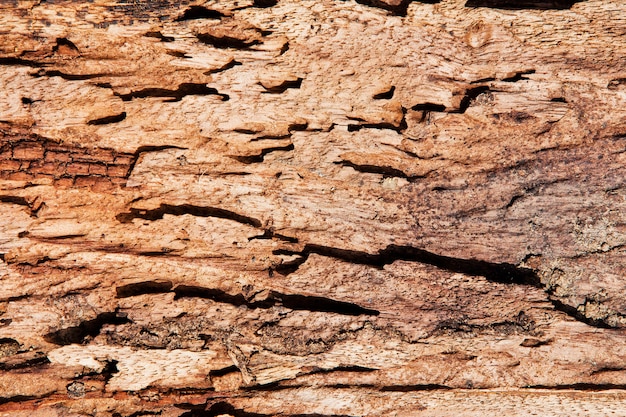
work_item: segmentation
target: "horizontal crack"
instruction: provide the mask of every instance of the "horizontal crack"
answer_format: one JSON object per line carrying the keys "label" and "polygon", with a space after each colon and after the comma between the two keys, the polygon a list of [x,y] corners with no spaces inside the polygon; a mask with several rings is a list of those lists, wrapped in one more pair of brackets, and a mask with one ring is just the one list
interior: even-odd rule
{"label": "horizontal crack", "polygon": [[411,182],[422,177],[418,176],[411,176],[399,169],[387,166],[381,166],[365,164],[356,164],[349,161],[344,160],[335,163],[344,166],[350,167],[359,172],[369,173],[380,174],[387,177],[393,177],[402,178],[406,179]]}
{"label": "horizontal crack", "polygon": [[280,305],[293,310],[300,310],[335,313],[337,314],[354,316],[363,315],[379,315],[379,311],[365,308],[353,303],[335,300],[329,298],[316,296],[309,296],[297,294],[287,294],[271,291],[269,295],[265,300],[257,301],[249,301],[241,294],[232,295],[222,290],[197,286],[179,285],[174,289],[175,299],[186,297],[193,297],[209,299],[219,302],[227,303],[236,306],[246,306],[252,309],[260,308],[265,309]]}
{"label": "horizontal crack", "polygon": [[288,144],[290,145],[273,147],[262,149],[260,153],[256,155],[236,156],[231,156],[231,158],[243,163],[248,164],[255,163],[259,163],[264,161],[264,157],[268,154],[277,151],[290,151],[294,150],[294,144]]}
{"label": "horizontal crack", "polygon": [[435,384],[418,384],[414,385],[404,385],[384,386],[380,388],[380,391],[385,392],[403,392],[422,391],[445,390],[450,390],[451,388],[447,386],[443,385]]}
{"label": "horizontal crack", "polygon": [[176,90],[161,88],[147,88],[125,94],[113,93],[118,96],[124,101],[129,101],[135,98],[157,97],[170,98],[169,102],[174,102],[179,101],[184,97],[188,95],[216,95],[221,97],[222,101],[227,101],[231,98],[226,94],[219,93],[217,89],[209,87],[205,84],[201,83],[182,83]]}
{"label": "horizontal crack", "polygon": [[617,389],[622,390],[626,389],[626,384],[605,384],[583,383],[573,383],[575,384],[551,385],[531,385],[523,387],[529,389],[559,390],[568,390],[591,391],[597,391],[612,390]]}
{"label": "horizontal crack", "polygon": [[[338,259],[353,263],[369,265],[380,268],[399,260],[418,262],[435,266],[450,271],[475,276],[483,276],[487,279],[494,282],[513,283],[536,286],[540,286],[540,280],[536,273],[530,269],[516,266],[508,263],[493,263],[481,260],[456,258],[435,254],[422,249],[406,246],[390,245],[377,254],[312,244],[306,244],[303,250],[299,252],[290,251],[281,249],[273,252],[278,254],[301,255],[297,265],[290,265],[289,269],[292,273],[313,253]],[[285,272],[280,265],[275,270],[280,273]]]}
{"label": "horizontal crack", "polygon": [[381,268],[396,261],[418,262],[434,266],[447,271],[474,276],[481,276],[492,282],[526,285],[541,289],[547,294],[548,301],[552,303],[554,309],[562,312],[574,319],[594,327],[607,328],[615,328],[604,321],[587,317],[574,307],[554,298],[548,289],[541,282],[540,278],[534,270],[508,263],[496,263],[473,259],[466,259],[450,257],[433,253],[425,250],[409,246],[390,245],[375,254],[314,244],[306,244],[302,251],[293,251],[285,249],[274,250],[274,255],[297,255],[297,259],[275,266],[274,271],[283,275],[287,275],[298,270],[311,254],[316,254],[341,260],[352,263],[372,266],[377,268]]}
{"label": "horizontal crack", "polygon": [[235,221],[243,224],[247,224],[257,228],[261,227],[261,221],[255,218],[239,214],[232,211],[214,207],[199,206],[188,204],[179,205],[161,204],[158,208],[150,210],[131,208],[129,212],[125,213],[120,213],[115,218],[122,223],[128,223],[137,218],[154,221],[161,219],[167,214],[178,216],[188,214],[200,217],[213,217],[226,219]]}
{"label": "horizontal crack", "polygon": [[99,313],[94,319],[81,322],[79,325],[61,329],[44,335],[44,339],[48,342],[60,345],[78,344],[83,343],[89,337],[94,337],[98,335],[102,327],[106,324],[113,324],[117,325],[129,323],[131,322],[124,313],[111,312]]}
{"label": "horizontal crack", "polygon": [[126,112],[121,112],[121,113],[96,119],[91,120],[87,122],[87,125],[101,125],[121,122],[125,119],[127,115]]}

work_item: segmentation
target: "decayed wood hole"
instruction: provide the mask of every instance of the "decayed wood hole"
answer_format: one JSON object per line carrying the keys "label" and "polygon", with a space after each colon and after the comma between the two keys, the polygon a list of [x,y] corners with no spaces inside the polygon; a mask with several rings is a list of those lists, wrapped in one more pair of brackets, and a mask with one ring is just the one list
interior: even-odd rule
{"label": "decayed wood hole", "polygon": [[527,415],[617,415],[626,414],[626,313],[624,275],[626,236],[626,4],[608,0],[551,1],[449,0],[258,0],[125,2],[0,1],[0,408],[0,415],[196,416]]}

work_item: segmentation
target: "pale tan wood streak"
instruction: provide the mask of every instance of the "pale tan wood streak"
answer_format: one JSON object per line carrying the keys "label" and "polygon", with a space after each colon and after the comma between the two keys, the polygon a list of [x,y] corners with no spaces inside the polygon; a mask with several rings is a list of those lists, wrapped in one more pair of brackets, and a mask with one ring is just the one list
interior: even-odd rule
{"label": "pale tan wood streak", "polygon": [[0,263],[0,415],[59,416],[357,416],[625,415],[626,359],[625,249],[626,177],[626,4],[613,0],[260,0],[127,2],[98,0],[90,2],[0,1]]}

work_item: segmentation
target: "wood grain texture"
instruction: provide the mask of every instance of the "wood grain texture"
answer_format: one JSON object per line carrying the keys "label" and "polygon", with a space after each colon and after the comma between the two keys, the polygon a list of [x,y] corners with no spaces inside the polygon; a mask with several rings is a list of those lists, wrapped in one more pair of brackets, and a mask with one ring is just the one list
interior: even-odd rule
{"label": "wood grain texture", "polygon": [[626,5],[617,1],[385,0],[138,2],[0,2],[0,294],[0,415],[56,416],[354,416],[625,415],[626,267]]}

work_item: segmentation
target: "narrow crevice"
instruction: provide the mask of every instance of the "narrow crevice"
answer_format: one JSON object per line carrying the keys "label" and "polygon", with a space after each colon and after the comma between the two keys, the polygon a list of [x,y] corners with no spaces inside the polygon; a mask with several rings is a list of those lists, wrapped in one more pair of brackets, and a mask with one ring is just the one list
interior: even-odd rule
{"label": "narrow crevice", "polygon": [[165,100],[165,102],[176,102],[182,100],[183,97],[190,95],[215,95],[221,97],[222,101],[227,101],[231,98],[226,94],[220,93],[217,89],[209,87],[203,83],[182,83],[176,90],[161,88],[147,88],[125,94],[113,93],[118,96],[124,101],[130,101],[136,98],[144,98],[153,97],[170,98],[169,100]]}
{"label": "narrow crevice", "polygon": [[184,11],[182,15],[174,20],[179,22],[182,21],[200,19],[216,19],[218,20],[226,16],[217,10],[209,9],[203,6],[193,5]]}
{"label": "narrow crevice", "polygon": [[[220,401],[212,404],[210,406],[206,405],[201,408],[193,407],[193,409],[180,415],[180,417],[215,417],[225,415],[233,417],[270,417],[276,414],[265,414],[249,412],[242,409],[238,409],[229,403],[224,401]],[[316,413],[292,414],[280,413],[280,416],[285,417],[351,417],[351,416],[340,414],[322,414]]]}
{"label": "narrow crevice", "polygon": [[295,310],[301,310],[333,313],[352,316],[369,315],[377,316],[381,313],[377,310],[365,308],[353,303],[339,301],[323,297],[313,296],[307,296],[296,294],[283,294],[272,292],[272,298],[285,307]]}
{"label": "narrow crevice", "polygon": [[147,294],[165,293],[170,291],[173,286],[172,281],[143,281],[145,282],[134,283],[121,286],[116,288],[116,294],[117,298],[125,298]]}
{"label": "narrow crevice", "polygon": [[280,234],[274,232],[270,230],[266,229],[261,235],[253,236],[248,238],[248,241],[257,240],[266,240],[275,239],[291,243],[298,243],[298,238],[293,237]]}
{"label": "narrow crevice", "polygon": [[10,363],[0,362],[0,370],[5,371],[17,370],[19,369],[36,368],[41,367],[50,363],[50,361],[45,354],[40,354],[42,355],[19,362],[14,363]]}
{"label": "narrow crevice", "polygon": [[446,106],[445,106],[441,104],[437,104],[428,102],[426,103],[418,103],[411,107],[411,110],[418,111],[439,112],[443,112],[446,110]]}
{"label": "narrow crevice", "polygon": [[390,123],[385,122],[381,123],[368,123],[352,124],[348,124],[347,128],[348,132],[352,132],[359,131],[365,128],[376,129],[387,129],[395,131],[399,133],[406,129],[408,126],[404,116],[400,123],[397,125]]}
{"label": "narrow crevice", "polygon": [[476,98],[482,94],[491,90],[488,86],[479,86],[477,87],[466,90],[463,97],[460,102],[458,110],[450,111],[453,113],[459,113],[464,114],[466,111]]}
{"label": "narrow crevice", "polygon": [[237,409],[232,405],[226,402],[222,401],[220,402],[216,402],[206,409],[206,405],[201,408],[195,408],[178,416],[181,417],[215,417],[225,415],[236,417],[271,417],[271,414],[263,414],[247,412],[241,409]]}
{"label": "narrow crevice", "polygon": [[149,31],[144,34],[145,37],[149,37],[158,39],[162,42],[172,42],[176,39],[175,38],[171,36],[165,36],[159,31]]}
{"label": "narrow crevice", "polygon": [[230,304],[234,306],[245,306],[251,309],[268,309],[279,305],[294,310],[300,310],[332,313],[351,316],[368,315],[376,316],[380,314],[379,311],[362,307],[357,304],[335,300],[324,297],[300,295],[301,294],[284,294],[272,291],[265,300],[257,301],[249,301],[241,294],[231,294],[219,289],[185,285],[179,285],[174,289],[175,299],[186,298],[184,297],[210,299],[217,302]]}
{"label": "narrow crevice", "polygon": [[373,95],[373,99],[378,100],[385,100],[392,99],[394,95],[395,90],[396,86],[392,86],[389,90]]}
{"label": "narrow crevice", "polygon": [[209,299],[217,302],[229,304],[235,306],[241,306],[246,305],[252,308],[263,307],[268,308],[272,306],[272,302],[257,302],[249,303],[242,294],[237,294],[233,295],[219,289],[188,285],[178,285],[174,290],[175,296],[175,300],[182,298],[196,298]]}
{"label": "narrow crevice", "polygon": [[595,375],[610,372],[621,372],[626,371],[626,368],[625,368],[621,366],[609,366],[607,367],[603,367],[593,371],[590,375]]}
{"label": "narrow crevice", "polygon": [[193,57],[189,55],[188,55],[184,52],[176,50],[168,50],[167,49],[166,54],[173,56],[177,58],[189,59]]}
{"label": "narrow crevice", "polygon": [[[408,7],[411,2],[417,0],[403,0],[399,1],[381,0],[356,0],[358,3],[363,4],[368,6],[380,8],[388,11],[394,15],[401,16],[406,16]],[[420,0],[419,3],[435,4],[440,2],[442,0]]]}
{"label": "narrow crevice", "polygon": [[521,71],[514,74],[513,76],[502,79],[502,81],[507,82],[517,82],[523,80],[529,80],[529,78],[524,76],[527,75],[533,74],[537,71],[533,70],[529,70],[525,71]]}
{"label": "narrow crevice", "polygon": [[121,324],[131,323],[131,320],[127,318],[126,314],[117,312],[107,312],[99,314],[94,319],[81,322],[78,326],[74,326],[62,329],[47,334],[43,337],[47,342],[59,345],[80,344],[85,342],[87,338],[92,338],[98,335],[102,327],[106,324],[122,325]]}
{"label": "narrow crevice", "polygon": [[570,317],[578,321],[586,324],[593,327],[609,329],[615,328],[604,321],[600,319],[596,319],[590,318],[586,316],[575,307],[571,305],[566,304],[552,296],[548,290],[549,300],[551,302],[555,309],[564,313]]}
{"label": "narrow crevice", "polygon": [[515,10],[524,9],[530,9],[543,10],[556,9],[558,10],[569,9],[576,3],[583,0],[468,0],[465,5],[465,7],[484,7]]}
{"label": "narrow crevice", "polygon": [[18,196],[4,195],[0,195],[0,203],[6,203],[30,207],[31,205],[24,197]]}
{"label": "narrow crevice", "polygon": [[236,60],[232,59],[229,62],[221,67],[207,71],[202,74],[207,75],[209,75],[225,71],[234,67],[242,65],[242,63]]}
{"label": "narrow crevice", "polygon": [[224,368],[212,370],[209,371],[209,377],[220,377],[232,373],[240,372],[239,367],[238,369],[235,365],[231,365],[229,366]]}
{"label": "narrow crevice", "polygon": [[260,154],[255,155],[243,156],[229,156],[232,158],[240,162],[245,164],[260,163],[264,161],[264,158],[267,154],[278,151],[293,151],[295,148],[293,144],[289,144],[289,145],[277,147],[266,148],[261,150]]}
{"label": "narrow crevice", "polygon": [[278,1],[279,0],[254,0],[253,3],[254,7],[261,8],[269,8],[277,5]]}
{"label": "narrow crevice", "polygon": [[151,152],[159,152],[164,150],[175,149],[184,150],[188,148],[171,145],[164,145],[156,146],[148,145],[146,146],[142,146],[138,148],[134,153],[124,178],[128,179],[133,171],[138,161],[141,154]]}
{"label": "narrow crevice", "polygon": [[87,125],[100,125],[116,123],[123,121],[126,117],[127,116],[126,112],[121,112],[120,114],[108,116],[96,119],[91,120],[87,122]]}
{"label": "narrow crevice", "polygon": [[306,375],[319,374],[331,374],[337,372],[341,372],[364,373],[369,373],[374,372],[379,370],[376,368],[365,367],[356,365],[346,365],[344,366],[339,366],[327,369],[321,368],[315,369],[309,372],[306,372]]}
{"label": "narrow crevice", "polygon": [[55,53],[63,50],[70,51],[74,54],[79,54],[79,50],[77,46],[72,42],[66,38],[57,38],[56,43],[52,50]]}
{"label": "narrow crevice", "polygon": [[4,397],[0,397],[0,405],[8,403],[22,403],[33,400],[45,398],[45,396],[34,396],[22,395],[18,395],[16,396]]}
{"label": "narrow crevice", "polygon": [[384,166],[370,165],[366,165],[356,164],[349,161],[344,160],[334,163],[349,167],[359,172],[376,174],[380,174],[386,177],[394,177],[407,179],[410,182],[412,182],[422,177],[417,176],[410,176],[398,169],[392,167]]}
{"label": "narrow crevice", "polygon": [[301,83],[302,85],[303,78],[298,77],[296,80],[284,80],[281,84],[269,87],[267,87],[261,83],[259,83],[266,91],[266,93],[279,94],[284,92],[288,89],[297,89],[301,88]]}
{"label": "narrow crevice", "polygon": [[211,34],[207,33],[197,33],[196,36],[200,42],[207,44],[219,49],[225,49],[229,48],[238,49],[247,49],[251,47],[260,43],[261,42],[255,39],[250,40],[240,39],[234,37],[226,36],[215,36]]}
{"label": "narrow crevice", "polygon": [[519,346],[533,348],[542,346],[549,345],[551,344],[553,340],[551,339],[545,340],[541,340],[534,338],[525,338]]}
{"label": "narrow crevice", "polygon": [[626,389],[626,384],[611,384],[609,383],[605,384],[583,383],[576,383],[572,384],[552,385],[528,385],[523,388],[530,389],[556,390],[567,390],[588,391],[592,392],[596,391],[615,390],[622,390]]}
{"label": "narrow crevice", "polygon": [[[380,268],[399,260],[429,264],[448,271],[474,276],[482,276],[493,282],[529,285],[537,287],[541,286],[540,280],[536,273],[530,269],[516,266],[508,263],[494,263],[480,260],[456,258],[440,255],[421,249],[409,246],[390,245],[375,254],[359,251],[350,250],[307,243],[301,252],[295,252],[284,250],[273,251],[277,254],[301,255],[300,264],[304,263],[311,253],[334,258],[352,263],[368,265]],[[281,272],[280,265],[275,271]]]}
{"label": "narrow crevice", "polygon": [[44,77],[59,77],[65,80],[70,81],[79,81],[88,80],[105,76],[111,76],[111,74],[104,74],[100,73],[92,74],[70,74],[57,70],[51,70],[43,71],[45,70],[40,70],[30,75],[36,78]]}
{"label": "narrow crevice", "polygon": [[367,265],[380,268],[399,260],[428,264],[447,271],[473,276],[482,276],[489,281],[507,284],[514,284],[531,286],[545,291],[555,310],[560,311],[578,321],[594,327],[611,329],[615,327],[603,320],[590,318],[581,313],[577,308],[566,304],[559,300],[554,298],[541,282],[540,278],[534,270],[508,263],[496,263],[473,259],[464,259],[435,254],[422,249],[406,246],[390,245],[375,254],[364,252],[312,244],[306,244],[303,250],[299,252],[281,249],[272,252],[277,255],[298,255],[298,259],[276,266],[273,270],[280,274],[287,275],[296,272],[312,253],[352,263]]}
{"label": "narrow crevice", "polygon": [[[36,199],[30,202],[26,198],[19,196],[4,195],[0,195],[0,203],[14,204],[17,205],[27,207],[29,208],[29,215],[32,217],[37,217],[39,212],[46,204]],[[28,235],[28,232],[25,234]]]}
{"label": "narrow crevice", "polygon": [[35,61],[14,57],[0,57],[0,65],[9,66],[25,66],[35,68],[39,68],[45,65],[36,61]]}
{"label": "narrow crevice", "polygon": [[452,389],[448,386],[436,384],[416,384],[414,385],[400,385],[384,386],[380,388],[380,392],[405,392],[424,391],[447,390]]}
{"label": "narrow crevice", "polygon": [[258,228],[262,225],[260,220],[246,216],[227,210],[215,207],[199,206],[188,204],[178,205],[162,204],[157,208],[152,210],[148,210],[131,208],[129,212],[125,213],[120,213],[115,218],[122,223],[128,223],[137,218],[153,221],[162,219],[165,214],[177,216],[188,214],[200,217],[213,217],[231,220]]}

